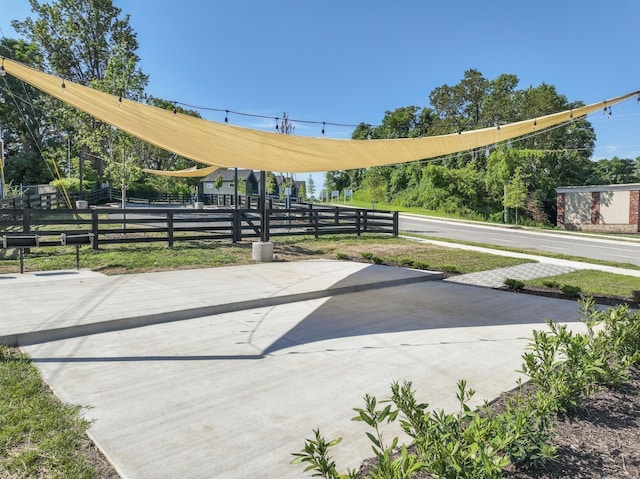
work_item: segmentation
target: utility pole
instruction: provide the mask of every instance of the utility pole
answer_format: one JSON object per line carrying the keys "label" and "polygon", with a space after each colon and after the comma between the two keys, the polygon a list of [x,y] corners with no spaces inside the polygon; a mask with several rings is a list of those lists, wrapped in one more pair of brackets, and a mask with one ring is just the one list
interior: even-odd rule
{"label": "utility pole", "polygon": [[5,164],[4,157],[4,148],[3,131],[0,127],[0,200],[4,200],[6,195],[5,188],[5,175],[4,168]]}

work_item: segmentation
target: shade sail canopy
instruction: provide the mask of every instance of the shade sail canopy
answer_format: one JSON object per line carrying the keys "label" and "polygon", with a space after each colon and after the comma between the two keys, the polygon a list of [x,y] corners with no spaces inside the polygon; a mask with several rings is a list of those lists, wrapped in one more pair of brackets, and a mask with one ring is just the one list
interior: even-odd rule
{"label": "shade sail canopy", "polygon": [[163,170],[143,169],[142,171],[149,174],[153,174],[161,176],[178,177],[205,177],[221,168],[217,166],[210,166],[203,168],[192,168],[181,170]]}
{"label": "shade sail canopy", "polygon": [[7,73],[105,122],[159,147],[203,164],[221,167],[237,167],[258,170],[293,172],[327,171],[387,165],[438,157],[454,153],[471,150],[526,135],[579,118],[637,95],[637,91],[605,101],[537,118],[494,127],[447,135],[405,139],[371,140],[366,141],[303,137],[254,130],[209,121],[124,99],[58,78],[5,58],[2,62]]}

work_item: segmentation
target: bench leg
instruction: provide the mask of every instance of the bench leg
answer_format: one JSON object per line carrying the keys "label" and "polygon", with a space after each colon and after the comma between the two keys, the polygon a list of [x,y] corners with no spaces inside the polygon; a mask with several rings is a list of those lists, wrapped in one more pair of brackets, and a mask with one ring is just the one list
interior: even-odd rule
{"label": "bench leg", "polygon": [[24,248],[19,248],[19,252],[20,268],[20,274],[23,274],[24,272]]}

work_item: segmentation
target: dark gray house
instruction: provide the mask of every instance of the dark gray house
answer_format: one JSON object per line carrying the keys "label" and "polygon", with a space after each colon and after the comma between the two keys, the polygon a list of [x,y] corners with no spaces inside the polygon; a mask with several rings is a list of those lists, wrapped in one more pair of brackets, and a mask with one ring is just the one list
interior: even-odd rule
{"label": "dark gray house", "polygon": [[[235,169],[224,169],[213,172],[202,180],[203,184],[203,193],[208,194],[233,195],[235,192],[234,178],[235,179]],[[237,173],[239,185],[238,195],[255,195],[259,194],[259,184],[256,175],[253,170],[242,169],[238,169]],[[222,177],[222,184],[218,190],[215,186],[215,182],[218,177]]]}

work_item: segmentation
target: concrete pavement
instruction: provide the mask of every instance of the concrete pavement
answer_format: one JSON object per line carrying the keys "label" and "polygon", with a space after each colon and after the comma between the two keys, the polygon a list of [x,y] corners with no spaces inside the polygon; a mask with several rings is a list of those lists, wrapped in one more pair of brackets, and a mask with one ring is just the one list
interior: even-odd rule
{"label": "concrete pavement", "polygon": [[387,398],[391,381],[413,380],[417,398],[435,408],[455,409],[456,380],[464,377],[476,391],[476,405],[514,387],[522,353],[532,330],[548,318],[577,325],[578,310],[576,302],[524,295],[435,280],[439,275],[397,268],[327,260],[104,277],[82,271],[74,276],[51,275],[48,282],[39,277],[0,280],[3,313],[0,319],[0,336],[6,342],[16,341],[33,359],[48,384],[63,401],[86,406],[85,415],[93,421],[88,433],[124,478],[192,478],[305,477],[300,466],[289,465],[290,453],[299,451],[316,426],[329,438],[345,437],[333,454],[343,472],[371,454],[363,423],[350,421],[366,392]]}

